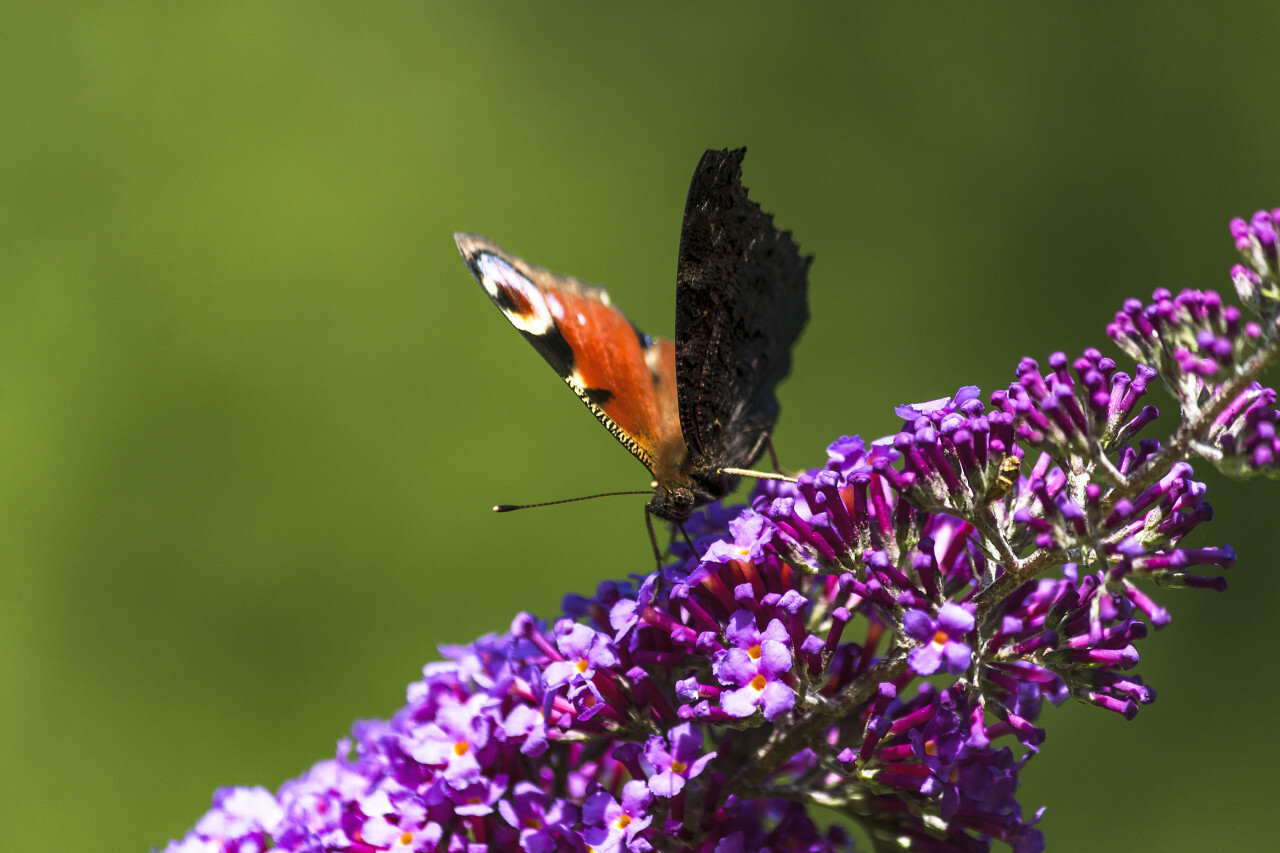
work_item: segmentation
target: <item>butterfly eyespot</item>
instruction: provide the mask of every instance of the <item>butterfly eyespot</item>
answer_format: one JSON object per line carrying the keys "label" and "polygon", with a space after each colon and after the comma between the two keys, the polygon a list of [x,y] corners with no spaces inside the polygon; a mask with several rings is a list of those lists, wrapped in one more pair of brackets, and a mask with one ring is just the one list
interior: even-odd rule
{"label": "butterfly eyespot", "polygon": [[519,272],[512,264],[492,253],[480,254],[476,261],[479,280],[491,299],[516,327],[529,334],[542,335],[549,333],[554,327],[553,317],[558,307],[555,301]]}
{"label": "butterfly eyespot", "polygon": [[536,315],[536,310],[527,296],[517,289],[506,284],[498,284],[497,291],[503,310],[523,318],[528,318]]}

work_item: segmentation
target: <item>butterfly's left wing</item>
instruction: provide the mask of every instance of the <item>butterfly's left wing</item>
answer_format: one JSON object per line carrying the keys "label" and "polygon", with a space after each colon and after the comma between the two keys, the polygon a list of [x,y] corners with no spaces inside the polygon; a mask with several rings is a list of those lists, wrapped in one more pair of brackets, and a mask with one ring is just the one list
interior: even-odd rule
{"label": "butterfly's left wing", "polygon": [[474,277],[497,307],[615,437],[653,473],[671,452],[683,452],[676,403],[675,358],[673,342],[644,335],[611,303],[604,289],[544,270],[502,250],[488,238],[467,234],[455,234],[456,243]]}
{"label": "butterfly's left wing", "polygon": [[706,151],[694,174],[686,204],[678,259],[675,350],[681,429],[695,468],[748,467],[759,457],[780,410],[774,388],[789,373],[791,350],[808,318],[807,271],[813,256],[802,255],[790,232],[779,230],[741,184],[741,164],[746,148]]}

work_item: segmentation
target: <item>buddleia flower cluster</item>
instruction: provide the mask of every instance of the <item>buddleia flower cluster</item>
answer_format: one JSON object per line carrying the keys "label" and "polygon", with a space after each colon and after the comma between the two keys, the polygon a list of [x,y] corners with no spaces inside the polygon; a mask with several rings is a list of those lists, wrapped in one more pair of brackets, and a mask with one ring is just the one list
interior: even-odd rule
{"label": "buddleia flower cluster", "polygon": [[[1149,302],[1126,301],[1106,331],[1134,366],[1127,370],[1097,350],[1020,362],[1010,385],[985,397],[973,386],[933,402],[899,407],[901,430],[875,442],[847,436],[830,444],[825,465],[788,482],[766,481],[746,506],[705,508],[690,521],[661,570],[601,584],[594,597],[567,596],[561,617],[549,622],[520,613],[506,632],[442,650],[391,720],[359,723],[337,753],[273,793],[261,788],[223,788],[208,813],[168,853],[255,853],[259,851],[559,851],[720,853],[854,850],[847,826],[857,826],[878,845],[929,853],[990,850],[994,842],[1020,853],[1044,849],[1038,818],[1017,800],[1020,771],[1046,743],[1041,712],[1070,698],[1131,719],[1156,695],[1137,673],[1139,640],[1170,621],[1154,587],[1224,589],[1233,549],[1181,544],[1212,512],[1190,462],[1202,459],[1235,477],[1280,474],[1276,392],[1258,381],[1280,356],[1277,211],[1233,222],[1230,230],[1245,261],[1230,273],[1242,307],[1229,306],[1213,291],[1155,291]],[[1152,436],[1157,412],[1148,399],[1160,386],[1173,397],[1179,418],[1172,436]]]}

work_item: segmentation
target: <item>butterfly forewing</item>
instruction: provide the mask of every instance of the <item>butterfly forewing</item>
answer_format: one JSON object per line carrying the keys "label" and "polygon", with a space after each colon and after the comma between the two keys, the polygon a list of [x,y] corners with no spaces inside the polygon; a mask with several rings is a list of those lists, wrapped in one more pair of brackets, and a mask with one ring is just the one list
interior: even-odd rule
{"label": "butterfly forewing", "polygon": [[678,259],[675,339],[679,418],[684,439],[696,468],[749,467],[759,458],[779,411],[775,387],[789,372],[791,350],[808,318],[807,271],[813,256],[802,255],[790,232],[779,230],[741,184],[742,150],[707,150],[694,173],[686,205]]}
{"label": "butterfly forewing", "polygon": [[681,441],[676,404],[675,350],[671,341],[644,336],[610,301],[604,289],[549,272],[508,253],[486,238],[467,234],[455,234],[457,244],[472,273],[493,302],[605,426],[631,452],[652,472],[659,466],[657,460],[670,453],[671,443]]}

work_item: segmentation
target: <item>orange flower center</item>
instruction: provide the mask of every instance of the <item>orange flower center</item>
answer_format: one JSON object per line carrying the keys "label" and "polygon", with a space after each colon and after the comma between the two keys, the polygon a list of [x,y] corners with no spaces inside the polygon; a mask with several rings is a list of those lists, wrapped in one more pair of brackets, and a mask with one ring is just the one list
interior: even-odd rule
{"label": "orange flower center", "polygon": [[755,691],[762,691],[768,682],[764,675],[756,675],[749,684]]}

